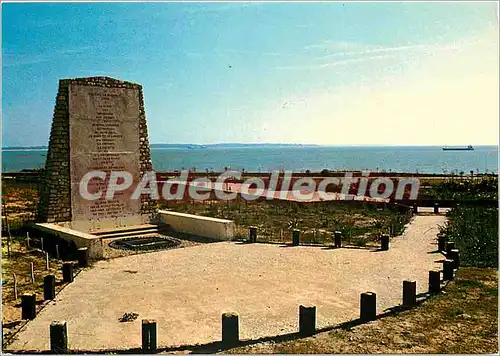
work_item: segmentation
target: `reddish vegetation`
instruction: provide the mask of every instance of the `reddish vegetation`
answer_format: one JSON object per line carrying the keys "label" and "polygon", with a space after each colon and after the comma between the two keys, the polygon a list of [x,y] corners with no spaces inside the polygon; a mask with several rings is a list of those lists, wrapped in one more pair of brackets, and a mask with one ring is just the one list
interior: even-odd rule
{"label": "reddish vegetation", "polygon": [[[264,189],[267,191],[271,186],[271,190],[277,191],[286,190],[291,191],[298,180],[306,178],[314,180],[315,184],[315,191],[318,191],[318,186],[324,179],[333,179],[333,177],[313,177],[309,175],[299,174],[292,176],[289,182],[284,181],[284,175],[281,173],[276,181],[272,181],[271,173],[250,177],[246,176],[242,179],[229,178],[224,181],[225,183],[240,184],[250,178],[259,178],[264,184]],[[360,182],[351,183],[348,194],[366,196],[370,195],[370,191],[374,182],[378,178],[370,177],[367,180],[366,189],[360,189]],[[161,195],[165,182],[170,179],[178,179],[180,175],[169,175],[162,173],[157,173],[158,190]],[[332,181],[331,184],[326,185],[325,192],[332,193],[342,193],[343,188],[341,184],[335,184],[338,182]],[[395,177],[390,177],[394,187],[393,191],[389,197],[390,200],[394,200],[399,185],[400,179]],[[407,183],[404,187],[403,200],[409,199],[412,186]],[[195,179],[206,178],[196,174],[190,173],[185,181],[189,184]],[[374,183],[378,184],[377,194],[382,194],[386,189],[385,184]],[[170,190],[171,194],[175,194],[178,188],[178,184],[172,184]],[[300,187],[305,190],[308,188],[307,183],[304,181]],[[257,183],[251,183],[249,189],[257,189]],[[186,190],[184,193],[184,200],[190,200]],[[218,177],[210,176],[210,181],[215,182]],[[360,177],[360,174],[354,174],[353,177]],[[400,184],[406,184],[403,180]],[[213,199],[218,199],[214,195]]]}

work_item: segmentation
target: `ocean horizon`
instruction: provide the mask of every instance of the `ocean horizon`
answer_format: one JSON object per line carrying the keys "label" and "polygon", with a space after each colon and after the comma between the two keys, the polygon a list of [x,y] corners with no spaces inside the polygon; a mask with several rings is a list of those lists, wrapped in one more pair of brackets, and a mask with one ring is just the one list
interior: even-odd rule
{"label": "ocean horizon", "polygon": [[[359,170],[418,173],[463,173],[468,174],[472,171],[482,173],[498,173],[498,146],[488,145],[478,145],[471,151],[443,151],[441,146],[380,146],[372,145],[345,146],[298,144],[272,144],[225,143],[221,144],[151,144],[151,157],[154,171],[171,171],[187,169],[202,171],[244,170],[250,172],[268,172],[276,170],[291,170],[295,172],[330,170]],[[2,149],[2,172],[16,172],[44,168],[47,148],[43,146],[32,147],[7,147]]]}

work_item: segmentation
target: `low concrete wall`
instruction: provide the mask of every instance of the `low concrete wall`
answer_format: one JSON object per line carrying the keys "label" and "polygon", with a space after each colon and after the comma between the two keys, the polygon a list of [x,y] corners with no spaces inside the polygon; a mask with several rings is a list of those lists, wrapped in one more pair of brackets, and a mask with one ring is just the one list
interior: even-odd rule
{"label": "low concrete wall", "polygon": [[235,225],[234,221],[182,213],[171,211],[161,210],[157,212],[161,221],[169,225],[178,232],[182,232],[200,236],[212,238],[220,240],[231,240],[234,236]]}
{"label": "low concrete wall", "polygon": [[52,223],[37,223],[33,225],[37,229],[43,232],[55,235],[67,241],[73,241],[77,248],[87,247],[89,251],[89,258],[93,259],[97,259],[102,258],[103,254],[103,242],[101,237],[78,231]]}

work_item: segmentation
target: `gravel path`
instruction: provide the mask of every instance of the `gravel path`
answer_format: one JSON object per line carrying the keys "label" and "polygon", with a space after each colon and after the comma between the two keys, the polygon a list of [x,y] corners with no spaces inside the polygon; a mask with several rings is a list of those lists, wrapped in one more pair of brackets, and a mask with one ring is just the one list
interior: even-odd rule
{"label": "gravel path", "polygon": [[[366,291],[376,292],[378,311],[400,304],[403,279],[417,280],[417,293],[426,292],[428,271],[432,269],[438,270],[442,266],[435,261],[442,259],[442,255],[433,252],[436,248],[435,237],[438,231],[437,225],[444,224],[445,216],[416,216],[403,236],[394,238],[389,251],[382,252],[363,249],[329,249],[321,247],[284,247],[276,245],[223,242],[137,255],[98,262],[93,268],[84,271],[58,295],[57,299],[28,324],[8,349],[13,350],[49,350],[49,325],[54,320],[67,320],[70,349],[87,350],[120,349],[141,347],[141,319],[156,319],[158,323],[158,347],[203,343],[220,340],[221,313],[233,311],[240,314],[240,338],[254,338],[297,331],[298,308],[300,304],[317,306],[317,326],[321,327],[359,317],[359,294]],[[117,320],[127,311],[140,314],[136,321],[122,323]]]}

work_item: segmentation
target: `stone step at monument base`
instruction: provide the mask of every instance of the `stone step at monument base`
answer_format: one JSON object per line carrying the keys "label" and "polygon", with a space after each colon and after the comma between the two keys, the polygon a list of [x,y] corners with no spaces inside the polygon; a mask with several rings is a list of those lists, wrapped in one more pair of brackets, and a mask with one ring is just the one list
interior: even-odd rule
{"label": "stone step at monument base", "polygon": [[155,234],[156,234],[160,233],[158,229],[148,229],[146,230],[135,231],[125,232],[112,233],[108,234],[100,235],[103,239],[123,238],[126,237],[136,237],[144,235]]}
{"label": "stone step at monument base", "polygon": [[122,227],[111,229],[106,229],[91,231],[90,234],[98,236],[104,238],[102,239],[128,237],[144,235],[149,234],[161,233],[169,229],[169,225],[163,224],[145,224],[141,225],[136,225],[132,226]]}

